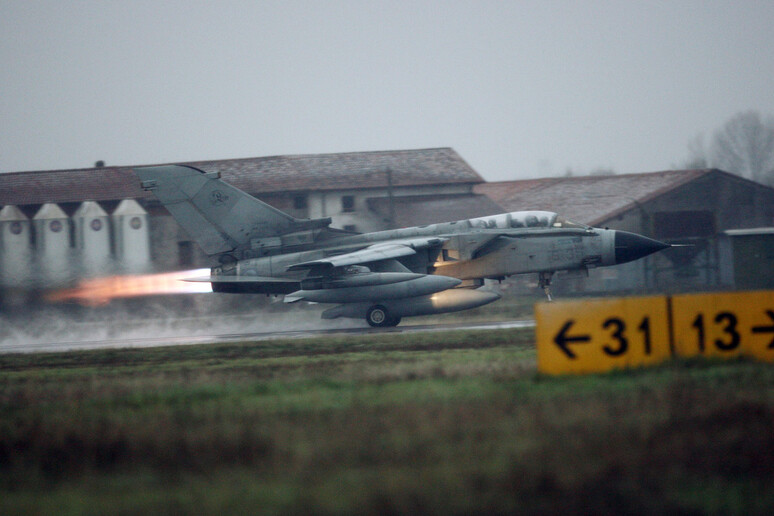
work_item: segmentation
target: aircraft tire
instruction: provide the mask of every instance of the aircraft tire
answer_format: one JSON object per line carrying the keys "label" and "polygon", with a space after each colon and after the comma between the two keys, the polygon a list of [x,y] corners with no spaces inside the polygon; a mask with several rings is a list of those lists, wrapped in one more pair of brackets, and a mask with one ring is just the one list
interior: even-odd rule
{"label": "aircraft tire", "polygon": [[400,317],[391,317],[387,308],[381,305],[374,305],[369,308],[366,315],[366,320],[369,325],[373,327],[392,327],[396,326],[400,323],[401,319]]}
{"label": "aircraft tire", "polygon": [[389,323],[384,326],[390,327],[394,327],[398,325],[401,321],[401,318],[399,317],[393,317],[389,319]]}

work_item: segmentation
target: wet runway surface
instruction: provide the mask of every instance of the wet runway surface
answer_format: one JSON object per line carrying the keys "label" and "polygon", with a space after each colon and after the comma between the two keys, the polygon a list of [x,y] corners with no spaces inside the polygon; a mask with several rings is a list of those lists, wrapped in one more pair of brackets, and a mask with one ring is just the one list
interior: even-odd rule
{"label": "wet runway surface", "polygon": [[0,342],[0,353],[57,352],[75,350],[133,348],[155,347],[160,346],[205,344],[282,339],[296,339],[335,335],[356,335],[401,334],[463,330],[488,330],[535,327],[535,320],[514,320],[512,321],[400,326],[392,328],[348,328],[239,333],[227,333],[207,335],[172,336],[149,337],[82,339],[75,341],[45,342]]}

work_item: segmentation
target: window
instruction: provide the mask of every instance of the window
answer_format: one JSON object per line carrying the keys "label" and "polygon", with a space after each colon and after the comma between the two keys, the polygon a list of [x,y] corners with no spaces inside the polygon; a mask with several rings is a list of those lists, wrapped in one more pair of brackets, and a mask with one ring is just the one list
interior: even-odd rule
{"label": "window", "polygon": [[342,212],[355,212],[355,201],[354,196],[350,195],[342,196]]}
{"label": "window", "polygon": [[299,210],[303,210],[308,208],[307,200],[307,195],[296,195],[293,199],[293,205],[294,209]]}

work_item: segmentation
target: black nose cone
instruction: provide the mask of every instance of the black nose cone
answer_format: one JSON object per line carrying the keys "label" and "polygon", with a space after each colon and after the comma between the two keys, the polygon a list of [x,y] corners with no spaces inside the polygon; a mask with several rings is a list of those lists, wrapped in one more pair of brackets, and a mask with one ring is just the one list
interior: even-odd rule
{"label": "black nose cone", "polygon": [[629,262],[646,256],[671,246],[671,245],[636,234],[623,231],[615,231],[615,258],[617,264]]}

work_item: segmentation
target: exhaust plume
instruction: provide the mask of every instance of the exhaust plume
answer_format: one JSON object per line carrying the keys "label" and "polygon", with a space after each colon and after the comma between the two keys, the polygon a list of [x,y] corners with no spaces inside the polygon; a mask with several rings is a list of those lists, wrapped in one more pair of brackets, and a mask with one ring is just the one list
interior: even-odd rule
{"label": "exhaust plume", "polygon": [[54,302],[73,301],[89,306],[96,306],[108,304],[112,299],[156,295],[212,292],[211,284],[204,282],[186,282],[181,280],[188,278],[209,275],[209,269],[192,270],[142,275],[128,275],[86,279],[82,280],[77,287],[54,291],[46,295],[46,300]]}

